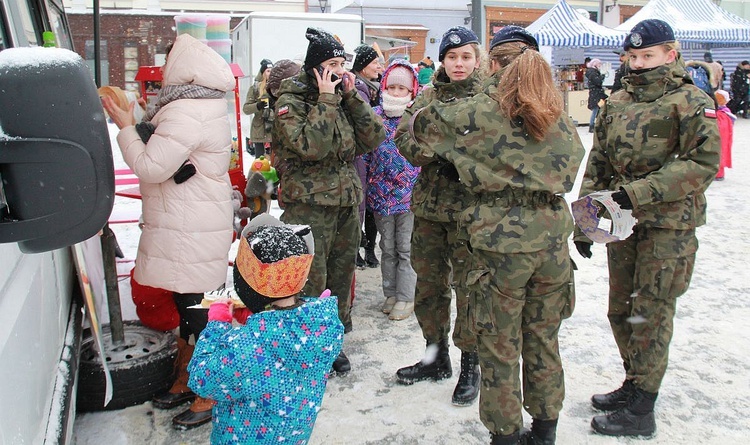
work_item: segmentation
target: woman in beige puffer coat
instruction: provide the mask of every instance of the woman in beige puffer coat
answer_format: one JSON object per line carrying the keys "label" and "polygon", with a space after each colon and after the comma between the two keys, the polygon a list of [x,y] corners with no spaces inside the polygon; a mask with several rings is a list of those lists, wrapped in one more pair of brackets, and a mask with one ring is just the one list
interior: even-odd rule
{"label": "woman in beige puffer coat", "polygon": [[[191,334],[197,338],[207,322],[206,312],[186,308],[200,302],[204,292],[217,289],[226,282],[229,249],[232,242],[233,214],[228,168],[230,160],[231,134],[225,94],[234,88],[235,80],[228,65],[218,53],[189,35],[179,35],[163,68],[163,84],[158,97],[156,110],[151,110],[137,127],[131,110],[121,111],[109,100],[103,99],[104,106],[120,130],[117,139],[125,161],[139,179],[143,205],[143,228],[137,254],[134,278],[140,284],[172,291],[180,316],[180,358],[181,367],[177,382],[168,393],[155,396],[154,405],[161,408],[170,408],[196,397],[185,384],[187,380],[186,366],[192,351],[187,342]],[[189,429],[211,420],[211,401],[199,404],[200,398],[191,408],[173,419],[176,429]],[[182,182],[179,176],[194,168],[194,173]]]}

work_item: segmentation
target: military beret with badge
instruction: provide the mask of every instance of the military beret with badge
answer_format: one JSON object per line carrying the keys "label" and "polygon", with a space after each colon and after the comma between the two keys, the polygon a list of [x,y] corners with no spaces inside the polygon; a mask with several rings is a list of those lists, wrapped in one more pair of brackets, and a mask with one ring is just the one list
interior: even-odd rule
{"label": "military beret with badge", "polygon": [[530,33],[520,26],[514,25],[509,25],[504,27],[495,34],[490,45],[490,50],[496,46],[511,42],[523,42],[537,50],[539,49],[537,40]]}
{"label": "military beret with badge", "polygon": [[451,28],[443,34],[439,48],[439,62],[443,61],[447,52],[451,49],[456,48],[473,43],[479,43],[479,40],[475,33],[471,30],[462,26],[457,26]]}
{"label": "military beret with badge", "polygon": [[637,49],[641,49],[667,43],[675,42],[675,38],[674,33],[670,25],[665,21],[657,19],[648,19],[640,22],[634,26],[626,37],[623,46],[623,50]]}

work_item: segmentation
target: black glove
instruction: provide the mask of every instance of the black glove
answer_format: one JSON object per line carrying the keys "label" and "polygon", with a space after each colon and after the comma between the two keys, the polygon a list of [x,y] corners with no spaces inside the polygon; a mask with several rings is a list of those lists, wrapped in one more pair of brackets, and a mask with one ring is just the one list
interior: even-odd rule
{"label": "black glove", "polygon": [[185,161],[182,165],[173,176],[173,178],[176,184],[180,184],[186,181],[196,173],[196,169],[194,165],[188,161]]}
{"label": "black glove", "polygon": [[267,101],[261,100],[260,99],[257,103],[257,107],[259,111],[265,109],[268,105]]}
{"label": "black glove", "polygon": [[148,142],[151,136],[155,131],[155,127],[152,123],[148,122],[143,122],[135,125],[135,129],[142,140],[144,144]]}
{"label": "black glove", "polygon": [[612,193],[612,199],[619,205],[621,209],[626,210],[632,210],[633,206],[632,202],[628,195],[622,187],[620,187],[619,191]]}
{"label": "black glove", "polygon": [[574,241],[574,243],[578,252],[582,257],[586,258],[590,258],[592,257],[591,246],[593,244],[583,241]]}
{"label": "black glove", "polygon": [[459,175],[454,165],[449,162],[445,162],[438,170],[438,175],[444,177],[453,182],[459,182]]}

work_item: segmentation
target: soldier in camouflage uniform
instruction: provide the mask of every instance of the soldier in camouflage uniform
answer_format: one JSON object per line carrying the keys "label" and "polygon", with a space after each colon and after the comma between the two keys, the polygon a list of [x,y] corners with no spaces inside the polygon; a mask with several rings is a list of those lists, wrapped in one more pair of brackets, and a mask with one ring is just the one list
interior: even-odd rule
{"label": "soldier in camouflage uniform", "polygon": [[415,216],[411,252],[412,265],[417,275],[414,311],[427,344],[427,358],[436,353],[434,361],[427,359],[397,370],[398,383],[409,384],[424,380],[442,380],[452,376],[448,339],[451,327],[451,270],[455,285],[457,314],[453,335],[454,344],[461,350],[461,373],[452,397],[452,403],[458,406],[470,405],[478,396],[480,375],[475,336],[466,329],[466,295],[463,280],[468,252],[465,241],[457,238],[457,218],[472,195],[459,183],[455,168],[443,159],[423,155],[422,150],[409,136],[408,128],[413,112],[433,100],[442,103],[473,95],[480,90],[482,81],[478,68],[481,55],[476,35],[465,27],[456,27],[447,31],[441,41],[439,59],[443,64],[436,74],[432,88],[426,88],[404,112],[395,136],[396,144],[401,154],[414,166],[422,166],[412,193],[411,208]]}
{"label": "soldier in camouflage uniform", "polygon": [[[677,298],[687,290],[693,269],[698,243],[694,229],[706,222],[706,202],[704,193],[718,170],[720,142],[712,99],[692,84],[678,50],[672,29],[662,20],[645,20],[635,26],[625,41],[631,72],[622,79],[623,89],[613,94],[604,106],[595,126],[595,138],[581,190],[581,196],[600,190],[614,190],[613,199],[624,209],[630,209],[638,222],[628,240],[608,243],[609,293],[608,317],[626,372],[622,387],[610,393],[593,395],[592,402],[595,408],[614,413],[593,417],[592,426],[597,433],[618,436],[650,436],[655,432],[654,405],[667,365]],[[574,240],[579,253],[585,257],[591,257],[590,240],[578,229]]]}
{"label": "soldier in camouflage uniform", "polygon": [[[303,291],[307,295],[319,295],[327,288],[338,297],[339,315],[347,333],[352,329],[351,314],[351,285],[355,268],[354,260],[360,241],[360,224],[358,207],[363,198],[362,185],[353,164],[354,158],[375,148],[386,138],[381,118],[359,96],[354,86],[354,75],[344,70],[344,47],[327,32],[309,27],[306,36],[310,42],[302,72],[297,76],[284,80],[280,87],[273,130],[273,140],[281,170],[281,186],[280,199],[284,204],[284,212],[281,218],[287,224],[306,224],[311,226],[315,243],[315,255],[307,283]],[[334,364],[335,372],[346,372],[351,368],[343,351]]]}
{"label": "soldier in camouflage uniform", "polygon": [[[468,235],[471,254],[466,280],[469,291],[468,327],[477,337],[482,376],[480,418],[492,435],[492,444],[554,444],[558,419],[564,397],[564,377],[558,343],[558,333],[562,320],[573,312],[572,271],[567,241],[573,230],[573,220],[563,194],[571,191],[585,152],[572,121],[565,113],[562,96],[556,88],[550,68],[539,52],[536,40],[521,27],[504,27],[493,39],[490,51],[491,69],[496,71],[486,89],[473,97],[448,104],[431,103],[419,112],[413,122],[412,135],[423,149],[430,149],[456,166],[462,184],[475,194],[460,219],[460,230]],[[533,418],[532,429],[522,434],[522,406]],[[452,135],[433,142],[437,135]]]}

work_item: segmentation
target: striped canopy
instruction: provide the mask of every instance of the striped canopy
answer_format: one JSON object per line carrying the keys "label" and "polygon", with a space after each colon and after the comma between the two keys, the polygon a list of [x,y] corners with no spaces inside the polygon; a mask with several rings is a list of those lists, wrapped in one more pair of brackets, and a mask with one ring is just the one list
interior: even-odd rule
{"label": "striped canopy", "polygon": [[533,35],[541,46],[605,47],[618,47],[622,46],[626,32],[614,30],[598,24],[576,12],[569,6],[565,0],[560,0],[553,7],[525,29]]}
{"label": "striped canopy", "polygon": [[709,0],[652,0],[628,20],[620,25],[615,29],[628,32],[639,22],[646,19],[660,19],[668,23],[674,30],[676,39],[680,42],[683,47],[711,47],[750,46],[750,22],[723,9]]}

